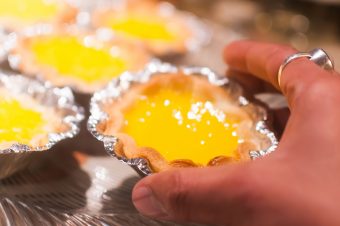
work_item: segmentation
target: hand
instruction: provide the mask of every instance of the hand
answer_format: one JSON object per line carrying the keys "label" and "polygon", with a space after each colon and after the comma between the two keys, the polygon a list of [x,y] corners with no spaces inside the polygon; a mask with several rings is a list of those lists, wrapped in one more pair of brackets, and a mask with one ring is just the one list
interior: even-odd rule
{"label": "hand", "polygon": [[[145,178],[136,185],[133,192],[133,200],[136,207],[142,214],[153,218],[183,222],[192,222],[217,225],[240,226],[283,226],[340,225],[340,106],[340,76],[335,72],[327,72],[307,59],[301,58],[290,63],[284,70],[281,82],[282,92],[287,98],[290,108],[291,114],[278,148],[273,154],[255,161],[228,165],[221,167],[181,169],[157,174]],[[225,52],[225,61],[234,70],[253,75],[271,84],[279,90],[277,79],[278,68],[286,57],[297,51],[283,46],[245,41],[239,41],[227,46]]]}
{"label": "hand", "polygon": [[[281,93],[269,83],[261,79],[244,72],[236,70],[230,67],[227,72],[228,78],[237,82],[243,87],[245,92],[243,94],[248,100],[253,101],[259,102],[258,95],[264,94],[274,94],[278,95]],[[278,138],[281,137],[287,123],[290,113],[289,108],[285,107],[281,96],[274,101],[280,104],[274,104],[272,109],[268,109],[269,117],[269,122],[273,128]],[[271,99],[276,97],[272,95]]]}

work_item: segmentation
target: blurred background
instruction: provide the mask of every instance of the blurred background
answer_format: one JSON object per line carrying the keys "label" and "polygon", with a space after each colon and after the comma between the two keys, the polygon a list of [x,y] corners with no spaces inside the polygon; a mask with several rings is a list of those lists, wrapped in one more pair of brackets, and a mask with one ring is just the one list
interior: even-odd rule
{"label": "blurred background", "polygon": [[172,2],[182,9],[191,11],[203,18],[211,20],[226,28],[231,29],[244,37],[253,39],[283,43],[289,44],[301,51],[309,50],[318,47],[324,48],[335,60],[340,58],[340,0],[273,0],[208,0],[173,0]]}

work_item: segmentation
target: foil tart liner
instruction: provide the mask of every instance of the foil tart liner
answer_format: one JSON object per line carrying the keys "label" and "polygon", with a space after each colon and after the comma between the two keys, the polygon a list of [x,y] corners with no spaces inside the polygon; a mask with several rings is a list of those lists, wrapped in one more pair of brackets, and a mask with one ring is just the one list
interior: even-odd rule
{"label": "foil tart liner", "polygon": [[[199,50],[204,46],[209,44],[212,38],[212,32],[204,21],[200,19],[192,13],[185,11],[178,10],[174,5],[168,2],[160,2],[156,3],[158,7],[158,11],[161,16],[165,16],[169,18],[174,17],[179,17],[181,20],[192,33],[192,37],[186,40],[185,45],[185,51],[178,51],[170,49],[161,54],[154,54],[158,57],[165,57],[177,55],[181,55],[190,52],[195,52]],[[138,2],[132,3],[134,1],[128,0],[119,0],[117,1],[106,1],[102,2],[98,1],[99,4],[92,5],[92,7],[79,7],[80,9],[77,16],[76,23],[81,27],[86,27],[92,29],[105,30],[107,34],[111,33],[111,36],[115,36],[115,32],[109,28],[94,25],[93,20],[93,15],[97,10],[100,11],[104,9],[109,9],[111,8],[118,11],[124,9],[129,4],[138,4]]]}
{"label": "foil tart liner", "polygon": [[[60,87],[66,86],[71,87],[76,95],[81,94],[79,95],[85,94],[90,96],[94,93],[93,86],[84,87],[86,86],[80,82],[78,84],[72,80],[67,80],[68,82],[64,84],[60,84],[60,79],[53,82],[51,81],[49,73],[51,72],[44,69],[43,72],[29,73],[24,72],[21,68],[23,61],[23,56],[15,51],[14,52],[20,38],[31,38],[37,36],[44,35],[57,34],[61,32],[83,38],[84,45],[88,45],[95,48],[97,45],[101,45],[111,49],[112,53],[117,52],[116,46],[121,46],[126,52],[131,50],[130,49],[139,48],[138,51],[130,60],[137,60],[142,61],[138,70],[142,70],[146,64],[152,62],[154,58],[140,46],[135,43],[128,42],[119,37],[115,37],[112,33],[105,30],[97,29],[90,29],[86,27],[82,27],[76,24],[61,27],[51,24],[45,24],[41,23],[26,28],[19,32],[11,33],[7,38],[4,46],[6,46],[6,56],[11,69],[22,73],[26,76],[36,79],[42,82],[49,81],[55,86]],[[106,81],[101,85],[95,84],[96,90],[98,90],[105,86],[109,81]],[[0,47],[0,54],[1,52],[1,45]],[[53,72],[53,73],[58,74],[57,72]],[[44,75],[45,72],[48,76]]]}
{"label": "foil tart liner", "polygon": [[269,128],[267,121],[268,121],[267,112],[265,108],[259,105],[249,102],[243,95],[243,89],[236,83],[229,80],[228,78],[219,76],[210,69],[202,67],[177,67],[167,63],[163,63],[159,61],[155,61],[146,66],[145,71],[136,74],[127,72],[121,75],[119,78],[115,79],[104,89],[95,93],[91,99],[90,108],[90,112],[91,114],[88,121],[88,129],[96,138],[104,143],[104,146],[109,155],[114,157],[130,166],[143,176],[149,175],[153,173],[148,164],[147,160],[142,158],[129,159],[115,154],[119,144],[119,138],[115,136],[110,136],[103,134],[97,130],[98,125],[108,119],[108,115],[102,108],[102,103],[117,99],[129,90],[130,87],[135,84],[139,84],[147,82],[152,77],[160,74],[175,73],[180,71],[189,76],[201,76],[206,78],[211,84],[225,88],[230,92],[233,100],[243,109],[249,114],[254,122],[254,129],[263,139],[263,143],[260,145],[264,147],[260,150],[251,150],[249,153],[251,159],[256,159],[269,154],[277,149],[278,141],[274,133]]}
{"label": "foil tart liner", "polygon": [[11,32],[8,30],[4,28],[0,27],[0,63],[2,63],[6,60],[8,52],[9,52],[10,46],[10,42],[8,40],[10,36]]}
{"label": "foil tart liner", "polygon": [[6,149],[0,149],[0,178],[3,178],[12,174],[28,166],[32,161],[37,153],[49,150],[53,146],[57,143],[65,139],[74,137],[79,131],[79,124],[84,118],[83,108],[76,105],[72,91],[68,88],[56,88],[47,83],[43,83],[30,79],[18,74],[7,73],[3,71],[0,71],[0,86],[8,89],[11,93],[28,95],[43,105],[48,107],[52,107],[60,112],[60,116],[62,117],[62,125],[63,123],[68,130],[61,132],[49,133],[47,143],[41,146],[33,147],[27,145],[16,143]]}
{"label": "foil tart liner", "polygon": [[0,63],[5,59],[6,55],[7,52],[5,50],[3,45],[4,45],[6,37],[6,33],[4,29],[0,28]]}

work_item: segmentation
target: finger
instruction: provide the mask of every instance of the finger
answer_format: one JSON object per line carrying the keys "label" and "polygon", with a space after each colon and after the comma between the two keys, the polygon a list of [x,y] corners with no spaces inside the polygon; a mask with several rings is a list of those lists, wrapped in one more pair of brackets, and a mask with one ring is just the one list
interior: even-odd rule
{"label": "finger", "polygon": [[273,85],[267,82],[264,82],[264,91],[268,93],[280,93]]}
{"label": "finger", "polygon": [[247,98],[252,99],[253,99],[256,94],[261,94],[278,93],[278,90],[274,88],[271,84],[251,75],[246,73],[234,70],[228,70],[226,74],[228,78],[232,80],[237,82],[243,88],[244,94]]}
{"label": "finger", "polygon": [[226,74],[227,74],[228,78],[229,78],[241,85],[248,96],[252,96],[258,93],[260,93],[264,91],[264,87],[263,81],[255,77],[250,75],[243,72],[238,71],[234,70],[228,70]]}
{"label": "finger", "polygon": [[[252,74],[270,83],[279,90],[280,88],[277,79],[278,70],[280,66],[288,56],[297,52],[297,51],[289,47],[279,45],[262,43],[247,41],[237,41],[226,47],[224,55],[225,60],[230,67],[231,68]],[[303,92],[304,88],[309,86],[313,82],[321,75],[326,76],[330,74],[325,71],[314,63],[306,58],[302,58],[293,61],[287,65],[283,72],[281,80],[281,90],[286,96],[291,106],[294,100]]]}
{"label": "finger", "polygon": [[333,154],[338,152],[338,148],[340,145],[340,128],[336,122],[339,121],[340,109],[337,104],[340,103],[340,81],[339,77],[334,77],[329,79],[321,77],[316,82],[307,89],[305,89],[305,92],[302,97],[295,100],[295,106],[291,109],[291,114],[280,143],[280,147],[281,149],[292,153],[292,158],[297,157],[300,153],[308,162],[312,158],[319,162],[320,156],[332,156]]}
{"label": "finger", "polygon": [[[333,153],[338,151],[337,148],[340,144],[340,127],[333,124],[339,120],[340,110],[337,106],[340,101],[340,76],[335,72],[328,72],[306,58],[299,58],[289,63],[283,70],[281,81],[281,90],[286,97],[290,106],[291,114],[278,148],[285,151],[289,156],[294,158],[298,155],[297,148],[306,161],[310,161],[310,158],[320,158],[320,149],[325,153]],[[226,48],[225,55],[225,59],[231,68],[253,74],[265,80],[278,87],[277,74],[280,66],[289,55],[295,53],[295,50],[278,45],[260,43],[248,41],[241,41],[233,43]],[[328,144],[337,144],[331,146]]]}
{"label": "finger", "polygon": [[254,189],[253,185],[247,185],[246,169],[245,165],[229,165],[224,167],[198,168],[174,170],[150,176],[144,179],[136,185],[133,191],[133,201],[136,207],[142,214],[153,218],[165,220],[174,220],[182,222],[191,222],[208,224],[229,225],[233,219],[237,219],[241,222],[244,209],[242,201],[247,199],[246,195]]}
{"label": "finger", "polygon": [[224,55],[225,60],[228,65],[232,68],[246,72],[254,75],[272,84],[277,88],[279,88],[276,79],[277,72],[279,67],[284,60],[290,55],[296,53],[297,51],[289,47],[273,44],[264,43],[249,41],[237,41],[232,43],[225,48]]}
{"label": "finger", "polygon": [[[226,74],[229,78],[238,83],[244,88],[244,95],[250,100],[254,98],[254,95],[264,93],[276,93],[277,91],[272,85],[258,78],[242,72],[233,70],[228,70]],[[271,110],[273,113],[273,125],[274,129],[277,133],[278,137],[281,137],[289,116],[289,109],[285,108],[281,108],[279,109]],[[268,102],[263,102],[266,103]]]}
{"label": "finger", "polygon": [[288,119],[290,115],[290,112],[288,108],[283,108],[279,109],[273,110],[273,118],[274,118],[273,122],[273,126],[278,137],[279,138],[281,137],[286,126]]}

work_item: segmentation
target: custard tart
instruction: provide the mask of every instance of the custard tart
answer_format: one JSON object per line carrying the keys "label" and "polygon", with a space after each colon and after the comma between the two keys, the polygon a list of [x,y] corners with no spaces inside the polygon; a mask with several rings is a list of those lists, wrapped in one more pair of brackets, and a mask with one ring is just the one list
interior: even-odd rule
{"label": "custard tart", "polygon": [[141,42],[155,55],[161,56],[164,55],[181,54],[197,48],[206,42],[208,38],[207,32],[205,26],[194,17],[185,13],[177,11],[170,3],[161,3],[153,1],[127,1],[123,6],[106,9],[99,9],[95,11],[92,17],[92,22],[95,27],[105,27],[111,29],[115,35],[118,35],[130,40]]}
{"label": "custard tart", "polygon": [[91,93],[105,86],[111,80],[126,71],[138,71],[144,68],[150,59],[149,55],[139,46],[116,38],[109,41],[102,40],[95,34],[88,34],[72,29],[61,28],[52,30],[42,34],[38,32],[34,35],[29,36],[21,35],[18,36],[16,45],[10,52],[9,60],[12,67],[28,75],[35,75],[44,80],[48,81],[57,86],[69,86],[82,93]]}
{"label": "custard tart", "polygon": [[[93,114],[89,122],[89,128],[93,130],[94,135],[106,142],[112,137],[117,138],[111,144],[107,143],[105,146],[120,158],[129,160],[141,158],[146,160],[152,172],[159,172],[175,167],[197,167],[223,165],[231,162],[246,161],[251,159],[251,151],[262,150],[264,146],[271,146],[271,140],[256,130],[257,121],[249,111],[247,107],[241,105],[238,99],[234,97],[231,91],[210,82],[208,72],[207,77],[190,75],[184,70],[165,72],[161,70],[157,73],[149,74],[149,79],[145,83],[145,78],[139,83],[132,82],[128,89],[120,92],[119,97],[106,98],[112,91],[112,86],[102,93],[97,93],[93,99]],[[99,108],[104,116],[100,119]]]}
{"label": "custard tart", "polygon": [[45,151],[50,150],[53,145],[62,140],[73,137],[79,132],[79,124],[83,117],[83,110],[74,103],[74,98],[70,89],[66,88],[59,89],[19,75],[10,74],[6,72],[0,72],[0,179],[8,176],[16,172],[25,168],[29,165],[33,165],[43,157],[39,154]]}
{"label": "custard tart", "polygon": [[41,105],[36,101],[28,96],[24,95],[16,95],[12,94],[7,90],[0,88],[0,129],[0,149],[7,149],[15,143],[18,143],[36,147],[45,145],[48,140],[47,134],[48,134],[54,131],[61,131],[64,129],[59,127],[61,118],[54,114],[52,108],[47,108]]}
{"label": "custard tart", "polygon": [[67,3],[63,0],[0,0],[0,27],[4,27],[11,30],[18,30],[24,27],[39,23],[62,23],[71,22],[75,17],[76,13],[76,9],[72,7]]}
{"label": "custard tart", "polygon": [[[24,151],[23,149],[42,150],[49,149],[53,144],[62,139],[73,136],[78,132],[77,123],[82,119],[82,114],[78,112],[78,107],[70,105],[71,101],[67,95],[71,95],[68,90],[64,90],[49,88],[40,83],[23,77],[19,75],[14,75],[8,76],[0,72],[0,154],[5,150],[16,152]],[[64,103],[56,103],[59,99],[64,101]],[[19,151],[20,147],[24,148]]]}

